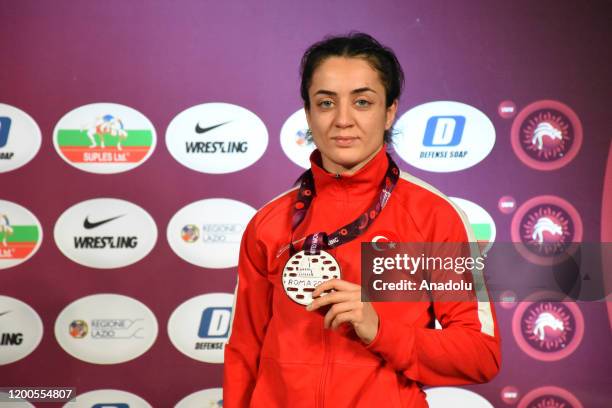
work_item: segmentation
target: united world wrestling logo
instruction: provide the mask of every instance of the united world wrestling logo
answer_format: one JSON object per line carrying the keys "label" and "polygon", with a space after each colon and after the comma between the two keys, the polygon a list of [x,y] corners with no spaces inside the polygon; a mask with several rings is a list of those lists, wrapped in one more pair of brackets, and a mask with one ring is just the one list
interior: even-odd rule
{"label": "united world wrestling logo", "polygon": [[517,408],[583,408],[583,406],[575,396],[566,390],[555,386],[547,386],[535,389],[526,394],[519,404]]}
{"label": "united world wrestling logo", "polygon": [[530,104],[519,113],[513,123],[511,131],[511,141],[514,152],[523,163],[532,168],[545,171],[558,169],[566,165],[577,155],[582,143],[582,125],[576,114],[567,106],[559,102],[550,100],[544,100]]}
{"label": "united world wrestling logo", "polygon": [[564,261],[582,239],[582,222],[577,210],[568,202],[556,196],[538,196],[527,201],[519,208],[513,218],[511,230],[512,241],[517,243],[516,248],[525,258],[531,262],[542,265],[556,264]]}
{"label": "united world wrestling logo", "polygon": [[513,334],[520,348],[528,355],[538,360],[545,361],[555,361],[567,357],[578,347],[582,339],[584,331],[584,323],[582,314],[575,303],[553,300],[554,294],[543,292],[530,297],[528,301],[520,303],[515,312],[513,319]]}

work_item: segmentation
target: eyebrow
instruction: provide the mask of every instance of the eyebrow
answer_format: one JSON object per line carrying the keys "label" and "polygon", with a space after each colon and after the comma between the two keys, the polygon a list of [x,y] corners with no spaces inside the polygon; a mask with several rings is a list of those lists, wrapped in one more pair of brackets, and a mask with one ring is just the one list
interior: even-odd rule
{"label": "eyebrow", "polygon": [[[371,92],[376,93],[376,91],[368,87],[361,87],[363,88],[358,88],[351,91],[351,94],[357,94],[365,92]],[[314,95],[322,94],[332,96],[337,96],[337,93],[329,90],[322,89],[317,91]]]}

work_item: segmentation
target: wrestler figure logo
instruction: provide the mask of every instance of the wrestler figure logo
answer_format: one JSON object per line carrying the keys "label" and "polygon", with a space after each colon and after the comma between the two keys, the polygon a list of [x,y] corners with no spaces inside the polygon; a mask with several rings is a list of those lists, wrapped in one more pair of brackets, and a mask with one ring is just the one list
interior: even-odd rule
{"label": "wrestler figure logo", "polygon": [[582,408],[583,406],[574,395],[564,389],[553,386],[548,386],[535,389],[526,394],[524,398],[519,402],[518,408]]}
{"label": "wrestler figure logo", "polygon": [[521,111],[513,123],[511,134],[512,147],[515,153],[523,163],[537,170],[555,170],[567,164],[575,157],[579,150],[582,142],[582,126],[576,114],[568,107],[560,102],[544,100],[530,104]]}
{"label": "wrestler figure logo", "polygon": [[529,200],[520,207],[513,218],[511,234],[513,242],[518,243],[516,248],[525,258],[534,263],[542,265],[550,265],[564,261],[574,248],[582,239],[582,225],[581,220],[575,208],[565,200],[554,196],[540,196]]}
{"label": "wrestler figure logo", "polygon": [[545,361],[553,361],[561,359],[572,353],[578,346],[583,336],[584,326],[581,312],[574,302],[552,301],[548,293],[542,293],[534,297],[540,300],[521,302],[517,308],[513,320],[513,334],[519,346],[525,353],[538,360]]}

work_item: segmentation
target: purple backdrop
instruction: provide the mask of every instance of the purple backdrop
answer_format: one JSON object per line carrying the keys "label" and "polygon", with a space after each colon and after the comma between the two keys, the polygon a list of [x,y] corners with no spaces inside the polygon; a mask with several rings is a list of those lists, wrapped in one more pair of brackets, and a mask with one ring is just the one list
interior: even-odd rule
{"label": "purple backdrop", "polygon": [[[477,107],[493,121],[498,136],[492,153],[478,165],[457,173],[431,173],[419,170],[398,159],[399,167],[428,181],[448,195],[474,200],[492,215],[497,225],[497,241],[510,241],[510,217],[496,210],[500,196],[513,195],[519,204],[538,194],[555,194],[574,204],[584,222],[584,242],[600,241],[602,189],[610,139],[609,118],[611,37],[609,2],[529,1],[495,2],[368,1],[246,2],[178,1],[109,1],[99,3],[76,1],[4,1],[0,3],[0,102],[21,108],[37,121],[44,140],[36,158],[20,169],[1,175],[2,199],[17,202],[31,210],[41,222],[46,237],[35,257],[16,267],[0,271],[0,294],[19,298],[40,313],[45,329],[41,345],[24,360],[0,367],[0,386],[72,385],[82,392],[110,387],[133,392],[156,406],[171,406],[191,392],[221,386],[223,365],[198,362],[180,353],[168,340],[166,325],[171,312],[184,300],[208,292],[233,292],[236,269],[204,269],[185,262],[173,253],[165,238],[166,225],[177,210],[194,201],[214,197],[234,198],[257,208],[289,187],[302,171],[285,156],[279,144],[280,129],[287,117],[300,108],[298,62],[306,47],[329,33],[363,30],[395,49],[407,76],[399,114],[418,104],[438,100],[455,100]],[[522,395],[539,386],[554,385],[570,390],[586,407],[609,407],[610,394],[611,334],[605,303],[579,304],[585,319],[585,336],[578,350],[566,359],[545,364],[524,354],[514,341],[511,326],[513,310],[497,308],[503,343],[503,365],[499,376],[489,384],[467,387],[485,396],[496,407],[506,406],[500,397],[502,388],[515,385]],[[120,175],[94,175],[68,166],[52,148],[53,127],[67,111],[92,102],[114,102],[133,107],[148,117],[157,129],[158,143],[152,157],[140,167]],[[139,204],[154,217],[160,235],[153,251],[139,263],[116,270],[98,270],[80,266],[63,256],[53,241],[53,227],[60,214],[72,204],[95,197],[116,197]],[[93,365],[73,358],[58,346],[53,333],[56,316],[69,302],[91,293],[115,292],[134,297],[150,307],[159,321],[159,336],[150,350],[139,358],[119,365]],[[164,133],[171,119],[182,110],[204,102],[226,102],[243,106],[257,114],[266,124],[270,138],[266,154],[250,168],[234,173],[214,176],[191,171],[172,159],[165,146]],[[512,119],[503,119],[496,113],[499,102],[513,100],[519,110],[533,101],[548,99],[562,101],[576,112],[585,128],[582,149],[570,164],[553,172],[536,171],[520,163],[509,144]]]}

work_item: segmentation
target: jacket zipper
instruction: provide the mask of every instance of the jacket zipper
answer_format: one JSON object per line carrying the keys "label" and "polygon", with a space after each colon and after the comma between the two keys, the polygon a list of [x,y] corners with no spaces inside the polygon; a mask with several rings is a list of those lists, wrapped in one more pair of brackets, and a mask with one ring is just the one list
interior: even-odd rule
{"label": "jacket zipper", "polygon": [[320,408],[324,408],[325,390],[326,380],[329,368],[330,354],[330,343],[329,334],[327,330],[323,328],[324,350],[324,354],[322,372],[318,393],[319,397],[317,406]]}

